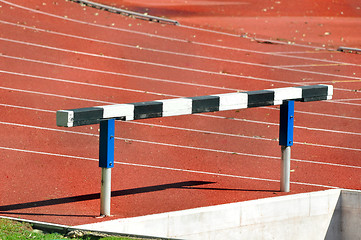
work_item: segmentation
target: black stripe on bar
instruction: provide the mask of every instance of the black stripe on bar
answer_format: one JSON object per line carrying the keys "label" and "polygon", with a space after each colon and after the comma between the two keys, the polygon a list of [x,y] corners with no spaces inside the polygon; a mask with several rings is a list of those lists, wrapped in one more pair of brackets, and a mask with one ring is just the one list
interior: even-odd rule
{"label": "black stripe on bar", "polygon": [[91,120],[82,120],[74,121],[73,123],[73,127],[77,126],[90,125],[94,124],[98,124],[102,119],[95,119]]}
{"label": "black stripe on bar", "polygon": [[301,89],[302,87],[302,102],[306,102],[322,100],[327,100],[328,92],[328,86],[322,85],[314,85],[312,86],[300,86]]}
{"label": "black stripe on bar", "polygon": [[163,103],[162,102],[158,102],[152,101],[150,102],[144,102],[132,103],[134,106],[134,120],[139,119],[154,118],[158,117],[162,117],[163,105]]}
{"label": "black stripe on bar", "polygon": [[219,111],[220,98],[217,96],[200,96],[198,97],[193,97],[189,98],[192,99],[192,112],[193,114],[196,113],[208,112]]}
{"label": "black stripe on bar", "polygon": [[74,122],[78,121],[87,120],[91,120],[102,119],[103,117],[103,112],[104,112],[103,108],[97,107],[88,107],[90,108],[86,108],[72,109],[68,111],[74,111]]}
{"label": "black stripe on bar", "polygon": [[274,105],[274,91],[265,90],[262,90],[258,91],[253,91],[247,92],[248,96],[248,106],[249,108],[253,107],[257,107],[264,106]]}

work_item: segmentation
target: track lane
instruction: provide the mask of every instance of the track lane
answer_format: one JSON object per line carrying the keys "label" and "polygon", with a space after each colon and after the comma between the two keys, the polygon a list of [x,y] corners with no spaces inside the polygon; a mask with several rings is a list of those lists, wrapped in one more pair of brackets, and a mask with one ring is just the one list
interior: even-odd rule
{"label": "track lane", "polygon": [[[166,79],[172,77],[177,76],[176,71],[182,71],[183,75],[175,79],[177,81],[183,81],[189,79],[191,79],[200,83],[205,83],[204,77],[207,77],[207,81],[215,82],[219,84],[219,82],[224,82],[225,78],[230,79],[241,79],[245,80],[249,79],[248,74],[250,74],[256,77],[265,79],[266,77],[275,75],[282,80],[268,80],[271,82],[290,83],[297,82],[297,78],[288,78],[288,73],[280,71],[276,74],[274,73],[274,69],[264,69],[257,66],[252,66],[248,67],[249,71],[240,70],[243,71],[237,74],[231,72],[234,71],[239,71],[237,66],[234,70],[229,66],[230,72],[221,67],[211,71],[195,68],[181,67],[164,64],[161,65],[152,63],[123,59],[107,59],[106,57],[90,56],[79,56],[75,58],[76,53],[66,53],[47,49],[43,51],[26,46],[20,45],[16,47],[16,51],[6,48],[7,44],[2,44],[4,48],[3,52],[3,56],[9,55],[14,57],[29,58],[44,62],[44,56],[50,55],[55,59],[45,59],[52,63],[56,63],[58,59],[62,59],[60,65],[70,66],[73,68],[79,67],[84,68],[90,68],[90,64],[93,60],[98,62],[97,68],[101,71],[105,71],[109,72],[118,69],[125,73],[123,74],[142,75],[146,74],[149,77]],[[258,74],[254,74],[255,70]],[[332,76],[332,80],[336,77]],[[11,43],[10,45],[14,47]]]}
{"label": "track lane", "polygon": [[[135,128],[126,123],[120,124],[120,126],[125,125],[119,133],[115,134],[124,139],[130,139],[129,142],[141,140],[141,142],[154,143],[156,146],[158,141],[161,145],[173,147],[178,146],[182,148],[224,153],[248,156],[252,154],[256,157],[265,157],[270,156],[271,159],[278,159],[279,150],[278,141],[263,139],[266,136],[256,136],[248,135],[247,131],[240,130],[240,137],[231,137],[224,134],[210,134],[209,132],[191,131],[184,132],[184,130],[175,128],[157,128],[156,125],[152,125],[136,124]],[[313,143],[311,143],[300,145],[296,143],[296,149],[300,149],[300,153],[296,150],[294,156],[293,154],[294,159],[312,159],[312,157],[307,157],[307,152],[314,154],[315,150],[324,148],[325,146],[310,145]],[[329,146],[330,155],[335,159],[334,163],[338,163],[355,165],[354,161],[344,161],[338,162],[342,158],[340,154],[340,149],[333,148]],[[97,134],[98,126],[93,127],[81,127],[89,134]],[[352,152],[346,151],[351,160],[355,158],[350,157],[361,150],[356,148],[354,149],[349,149]],[[170,136],[182,134],[185,136],[181,139],[174,139]],[[242,129],[246,129],[251,127],[246,125],[244,126],[238,126]],[[266,128],[260,132],[264,134],[270,129]],[[319,155],[314,161],[323,161]],[[32,119],[24,126],[31,126]],[[220,142],[224,147],[218,151]],[[14,126],[21,127],[21,121],[18,125],[14,124]],[[275,129],[274,136],[277,136],[277,129]],[[191,116],[189,120],[185,119],[186,122],[191,122]],[[323,137],[319,133],[317,137]],[[12,120],[9,116],[8,122]],[[182,147],[186,141],[187,145]],[[27,110],[22,110],[25,114]],[[184,137],[189,140],[184,141]],[[39,122],[43,122],[40,118]],[[47,121],[45,117],[43,121]],[[247,144],[251,144],[248,148]],[[269,145],[269,148],[264,148]],[[348,149],[341,149],[344,151]],[[50,122],[50,128],[52,126]],[[45,125],[47,129],[49,127]],[[41,116],[37,115],[38,118]]]}
{"label": "track lane", "polygon": [[360,62],[361,56],[352,53],[351,58],[349,53],[333,52],[326,51],[328,52],[319,51],[321,52],[289,52],[291,53],[284,52],[274,53],[276,54],[287,55],[291,57],[297,57],[304,58],[306,59],[315,57],[316,58],[325,59],[329,58],[331,60],[336,62],[333,63],[340,63],[356,64],[357,66],[361,65],[359,64]]}
{"label": "track lane", "polygon": [[[226,71],[225,66],[219,65],[217,70],[217,65],[210,65],[215,63],[212,61],[208,63],[209,67],[208,69],[199,69],[196,67],[189,68],[189,67],[173,65],[169,64],[158,65],[160,64],[157,59],[170,59],[162,56],[162,54],[150,57],[150,59],[146,59],[146,61],[142,60],[129,59],[123,56],[119,57],[104,56],[102,52],[91,55],[91,53],[84,53],[91,57],[93,56],[98,57],[109,58],[114,60],[137,63],[144,63],[152,65],[157,65],[162,66],[168,68],[177,68],[183,70],[189,70],[197,72],[204,72],[213,74],[226,73],[229,75],[237,71],[237,67],[232,70],[229,62],[227,66],[227,70]],[[251,65],[252,67],[256,67],[261,66],[259,67],[269,68],[274,71],[276,67],[277,68],[282,70],[291,71],[300,71],[308,74],[310,73],[315,74],[319,74],[327,76],[348,78],[351,79],[358,79],[353,76],[349,76],[330,73],[325,73],[299,69],[295,69],[275,66],[269,66],[265,64],[248,63],[248,62],[241,61],[237,63]],[[80,51],[71,50],[65,49],[59,49],[57,50],[68,51],[72,51],[82,55],[85,55]],[[192,60],[191,65],[194,66],[198,66],[203,62],[199,62]],[[245,75],[250,74],[246,72],[242,72],[241,75]],[[47,50],[51,49],[51,47],[43,46]],[[238,77],[236,73],[231,76]],[[183,62],[180,60],[176,60],[176,62]],[[19,41],[15,44],[22,44]],[[37,45],[37,47],[43,47],[41,45]],[[130,54],[130,56],[134,56],[136,54]],[[34,44],[32,47],[36,47]],[[142,56],[146,56],[143,53]],[[213,71],[209,70],[213,68]],[[152,62],[148,61],[152,60]],[[5,40],[5,38],[2,39]],[[139,49],[136,50],[139,51]]]}
{"label": "track lane", "polygon": [[[146,28],[142,27],[141,27],[141,31],[134,31],[127,29],[121,29],[104,25],[90,24],[92,23],[84,22],[77,22],[76,20],[70,19],[69,18],[69,17],[58,16],[56,17],[65,20],[70,21],[70,23],[87,24],[89,28],[90,27],[95,27],[113,30],[120,31],[126,31],[129,33],[133,33],[137,34],[146,35],[143,31],[152,27],[147,26]],[[225,46],[210,44],[203,43],[201,42],[191,42],[202,46],[209,46],[217,48],[225,49]],[[189,43],[189,39],[168,38],[168,40],[171,40],[182,43]],[[165,39],[167,39],[157,33],[155,34],[148,34],[148,37],[159,37]],[[267,55],[271,53],[267,53],[260,51],[253,51],[254,53],[265,54]],[[214,39],[209,37],[209,33],[205,35],[205,40],[210,39]],[[166,33],[171,33],[172,34],[180,32],[178,31],[174,32],[174,31],[169,32],[171,31],[166,30]],[[248,49],[238,49],[242,51],[250,52],[252,50]],[[45,14],[47,13],[41,12],[35,12],[38,14]],[[24,12],[30,11],[34,11],[31,9],[29,9]],[[291,58],[293,57],[285,56],[281,57]],[[157,44],[157,46],[161,47],[162,45],[161,44]],[[318,61],[325,61],[322,59],[318,59]],[[233,50],[238,50],[235,48],[230,48]],[[273,54],[273,56],[277,56],[279,54]],[[166,29],[167,25],[162,27]],[[234,41],[234,35],[231,39]],[[42,21],[38,21],[38,23],[44,22]],[[142,26],[140,25],[142,24],[137,24],[137,26]],[[219,31],[215,33],[219,35]],[[165,45],[165,46],[169,46],[169,43]],[[267,46],[268,50],[271,47]],[[258,49],[260,46],[256,45]],[[54,15],[50,17],[54,18]],[[125,20],[129,20],[126,17]],[[106,33],[102,35],[106,36]],[[295,55],[294,58],[298,58]],[[294,46],[291,47],[295,48]],[[15,9],[14,6],[13,9]],[[95,9],[90,9],[93,10]],[[75,14],[78,15],[80,14]],[[32,18],[34,17],[33,15]],[[129,29],[129,24],[128,27]],[[215,35],[214,33],[213,36]],[[284,47],[286,46],[281,46]]]}
{"label": "track lane", "polygon": [[[275,176],[279,175],[273,171],[277,165],[271,160],[265,161],[261,159],[259,163],[257,159],[249,159],[249,161],[252,161],[252,164],[247,164],[247,158],[242,158],[241,162],[238,160],[237,162],[238,155],[232,155],[228,161],[224,161],[224,159],[219,159],[222,164],[215,167],[213,163],[213,167],[209,164],[207,164],[209,154],[205,153],[199,160],[198,158],[196,164],[192,163],[191,159],[187,159],[178,156],[189,155],[183,151],[180,152],[174,149],[166,162],[157,157],[159,155],[166,154],[167,150],[160,146],[157,147],[157,150],[150,148],[152,155],[151,159],[145,157],[147,155],[140,149],[144,149],[144,147],[136,146],[141,144],[134,145],[124,142],[122,145],[122,140],[119,144],[118,149],[122,149],[123,145],[125,145],[124,150],[122,150],[122,160],[128,162],[138,164],[159,164],[165,167],[171,167],[171,166],[180,168],[189,169],[189,167],[196,171],[205,171],[209,170],[218,171],[218,173],[230,172],[235,173],[240,173],[244,171],[244,164],[251,168],[245,171],[252,170],[252,166],[255,166],[256,178],[260,174],[268,176]],[[76,135],[75,138],[84,140],[82,142],[86,139],[97,142],[97,138],[91,137],[91,138],[81,135]],[[17,129],[14,126],[9,129],[15,133],[18,131],[28,131],[28,129]],[[32,140],[36,142],[42,141],[41,134]],[[234,161],[230,166],[228,162],[232,161],[232,157],[237,163],[237,165],[234,165]],[[81,149],[81,153],[86,153],[92,155],[91,152]],[[127,153],[126,149],[130,149],[128,148],[132,148],[132,153]],[[298,165],[310,164],[298,161]],[[57,151],[60,146],[55,145],[56,147],[52,151]],[[68,151],[75,151],[79,153],[79,149],[77,150],[74,149],[72,150],[68,148]],[[91,149],[91,142],[86,141],[88,142],[87,146]],[[335,166],[328,166],[330,169],[335,168]],[[322,168],[327,167],[327,165],[321,165]],[[133,153],[135,152],[139,153],[135,156]],[[38,151],[36,148],[31,151]],[[12,141],[10,141],[10,145],[13,145]],[[47,137],[54,138],[51,136],[47,135]],[[139,158],[144,160],[140,162]],[[95,150],[94,156],[97,155]],[[245,175],[249,176],[250,172]],[[49,146],[45,146],[45,148],[49,148]],[[267,169],[264,171],[260,170],[262,169]],[[19,147],[22,148],[21,144],[17,146],[21,146]],[[196,150],[189,150],[192,151],[198,151]],[[62,136],[65,138],[68,136]],[[251,176],[254,177],[252,173]],[[144,155],[144,159],[142,156]]]}
{"label": "track lane", "polygon": [[[260,81],[270,82],[281,83],[290,83],[286,81],[274,80],[263,78],[246,76],[242,76],[238,75],[225,73],[221,72],[212,72],[200,70],[188,69],[190,73],[195,71],[198,74],[193,74],[189,76],[192,80],[193,78],[198,79],[192,75],[200,76],[203,74],[207,74],[217,79],[218,78],[222,77],[224,79],[225,76],[231,78],[239,78],[252,79]],[[56,66],[73,68],[74,69],[86,70],[96,72],[101,72],[110,74],[115,75],[128,75],[123,73],[119,73],[103,70],[96,70],[88,68],[72,66],[61,64],[41,61],[28,59],[27,61],[28,61]],[[2,57],[11,58],[21,60],[25,60],[27,59],[17,57],[15,56],[9,56],[3,53]],[[164,71],[162,72],[167,72],[167,74],[172,73],[175,69],[171,66],[164,66],[166,67],[168,71]],[[152,69],[152,66],[147,66],[146,70]],[[155,66],[155,69],[165,67],[163,66]],[[163,78],[167,78],[168,74],[164,76],[166,77],[162,76]],[[333,73],[332,75],[328,74],[327,75],[334,77]],[[187,75],[183,76],[187,79]],[[355,77],[348,77],[353,79]],[[271,84],[272,87],[275,84]],[[343,91],[347,91],[344,88]],[[346,77],[344,76],[338,76],[341,77]],[[123,63],[126,65],[127,65],[127,63]],[[119,66],[123,66],[123,64],[122,64]],[[144,63],[142,64],[146,64],[148,63]],[[133,63],[136,64],[137,66],[137,63]],[[337,90],[339,89],[334,89]]]}
{"label": "track lane", "polygon": [[[74,49],[79,52],[87,52],[97,50],[96,55],[104,54],[106,56],[114,55],[114,53],[121,53],[122,58],[127,58],[142,57],[147,59],[144,60],[158,62],[165,58],[171,59],[170,60],[169,64],[174,65],[182,63],[182,61],[173,61],[168,55],[180,58],[183,57],[189,60],[195,59],[206,60],[211,60],[221,62],[261,65],[268,68],[267,64],[272,65],[282,64],[284,57],[264,56],[251,53],[234,54],[234,50],[226,50],[227,54],[227,58],[224,58],[225,50],[222,49],[210,51],[210,47],[203,47],[201,46],[195,49],[192,44],[186,43],[181,45],[176,48],[170,48],[167,50],[161,50],[157,45],[153,48],[146,47],[147,37],[136,45],[137,44],[128,44],[119,42],[101,41],[94,38],[87,38],[76,35],[65,34],[22,25],[15,25],[2,21],[3,27],[7,34],[3,34],[3,39],[10,35],[12,41],[22,41],[31,44],[37,44],[45,46],[50,43],[53,45],[48,47],[57,47],[71,50]],[[290,59],[289,65],[291,62],[295,65],[304,63],[304,60],[295,59]],[[69,41],[69,38],[73,38],[77,39],[77,44]],[[88,45],[81,44],[82,42],[91,43],[92,48],[90,50]],[[310,60],[308,62],[315,64],[319,62],[318,60]],[[150,54],[139,54],[139,52],[154,54],[147,58],[146,57]],[[60,39],[57,41],[51,41],[52,38]],[[111,50],[107,45],[114,45]],[[263,61],[263,65],[259,63]]]}

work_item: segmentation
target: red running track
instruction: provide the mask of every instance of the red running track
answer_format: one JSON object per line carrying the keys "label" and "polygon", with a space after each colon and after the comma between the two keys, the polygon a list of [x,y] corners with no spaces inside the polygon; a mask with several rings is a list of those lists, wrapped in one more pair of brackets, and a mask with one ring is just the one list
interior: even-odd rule
{"label": "red running track", "polygon": [[[72,128],[57,128],[55,122],[55,110],[119,103],[146,101],[184,96],[193,96],[322,83],[334,85],[334,100],[310,103],[296,103],[295,144],[292,149],[291,194],[335,188],[361,189],[361,133],[360,129],[361,111],[361,55],[342,53],[332,50],[343,43],[357,48],[359,35],[356,31],[341,40],[336,21],[349,27],[359,23],[360,11],[356,1],[345,1],[328,6],[326,1],[319,1],[320,6],[314,6],[312,1],[300,8],[290,10],[287,3],[275,1],[266,6],[244,2],[188,1],[189,5],[180,2],[154,1],[150,4],[144,1],[117,1],[118,6],[124,5],[131,9],[169,17],[180,21],[180,26],[154,23],[122,16],[61,0],[49,2],[34,0],[0,0],[0,156],[1,162],[0,215],[71,225],[91,223],[105,220],[96,218],[99,214],[100,170],[98,166],[98,125]],[[113,171],[112,192],[112,217],[107,219],[129,217],[284,195],[279,191],[280,165],[280,148],[278,144],[278,107],[266,107],[252,109],[116,123],[116,165]],[[301,32],[286,21],[310,26],[303,39],[297,37]],[[260,21],[269,21],[274,29],[261,27]],[[103,0],[99,2],[110,4],[115,2]],[[329,12],[319,10],[329,8]]]}

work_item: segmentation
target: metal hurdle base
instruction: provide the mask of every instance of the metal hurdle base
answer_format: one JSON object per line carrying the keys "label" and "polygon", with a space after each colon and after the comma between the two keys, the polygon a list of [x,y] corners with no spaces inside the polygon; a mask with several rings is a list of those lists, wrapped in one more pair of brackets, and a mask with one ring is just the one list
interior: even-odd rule
{"label": "metal hurdle base", "polygon": [[281,182],[280,190],[283,192],[290,192],[290,169],[291,151],[291,147],[293,144],[293,139],[294,117],[294,101],[284,101],[280,108],[280,116],[279,139],[279,145],[281,145],[281,177],[280,184]]}
{"label": "metal hurdle base", "polygon": [[111,204],[111,170],[114,166],[114,145],[115,123],[115,119],[109,119],[100,122],[99,150],[99,167],[101,167],[102,176],[101,179],[101,192],[100,196],[101,200],[100,209],[100,216],[111,216],[110,212]]}

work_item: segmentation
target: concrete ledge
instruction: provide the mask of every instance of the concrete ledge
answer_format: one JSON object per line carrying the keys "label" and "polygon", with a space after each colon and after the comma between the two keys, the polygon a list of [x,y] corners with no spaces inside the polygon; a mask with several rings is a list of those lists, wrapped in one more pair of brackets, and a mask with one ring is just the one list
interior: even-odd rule
{"label": "concrete ledge", "polygon": [[284,196],[213,206],[137,217],[120,219],[93,224],[76,226],[76,228],[132,234],[154,236],[166,238],[195,239],[360,239],[361,233],[359,226],[361,226],[361,192],[337,189]]}

